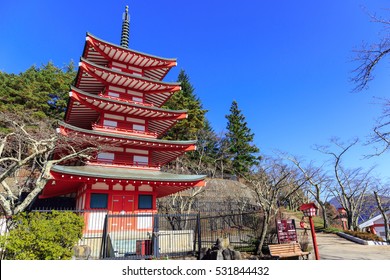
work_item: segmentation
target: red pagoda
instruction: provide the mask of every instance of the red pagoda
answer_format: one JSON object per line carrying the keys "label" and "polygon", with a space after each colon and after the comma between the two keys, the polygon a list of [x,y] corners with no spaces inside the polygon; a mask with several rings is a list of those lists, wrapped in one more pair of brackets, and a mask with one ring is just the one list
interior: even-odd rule
{"label": "red pagoda", "polygon": [[204,186],[205,176],[172,174],[161,171],[161,167],[181,155],[196,148],[195,141],[170,141],[161,139],[162,135],[178,121],[187,117],[186,111],[162,109],[162,105],[176,92],[180,90],[180,84],[162,81],[171,68],[176,65],[176,59],[163,58],[128,49],[129,33],[129,19],[127,6],[122,27],[121,45],[116,45],[102,40],[88,33],[80,62],[75,84],[71,87],[68,105],[64,122],[60,122],[59,132],[64,135],[78,135],[101,148],[94,158],[82,164],[55,165],[51,170],[52,178],[43,190],[40,199],[74,194],[76,201],[76,208],[82,210],[104,209],[111,213],[156,213],[156,199],[190,188]]}

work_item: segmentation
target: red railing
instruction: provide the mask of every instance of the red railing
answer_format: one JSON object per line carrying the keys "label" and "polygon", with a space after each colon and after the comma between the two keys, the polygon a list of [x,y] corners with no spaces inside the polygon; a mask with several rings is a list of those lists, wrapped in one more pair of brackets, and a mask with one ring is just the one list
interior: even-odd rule
{"label": "red railing", "polygon": [[112,96],[103,94],[102,93],[98,95],[101,97],[106,98],[118,101],[134,104],[139,105],[151,107],[154,107],[154,104],[152,103],[147,103],[139,102],[135,101]]}
{"label": "red railing", "polygon": [[113,130],[113,131],[125,134],[134,134],[138,136],[140,135],[144,137],[148,137],[155,138],[157,137],[157,133],[151,132],[142,131],[138,130],[125,129],[116,127],[100,125],[98,124],[92,124],[92,128],[96,130],[96,129],[101,130]]}

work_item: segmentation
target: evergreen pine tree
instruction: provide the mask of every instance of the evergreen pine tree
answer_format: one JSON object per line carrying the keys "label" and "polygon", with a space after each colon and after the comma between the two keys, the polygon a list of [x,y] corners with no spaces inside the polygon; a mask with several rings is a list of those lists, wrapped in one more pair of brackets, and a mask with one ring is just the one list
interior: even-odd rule
{"label": "evergreen pine tree", "polygon": [[227,121],[228,119],[226,138],[228,142],[228,155],[232,162],[231,170],[233,174],[237,176],[238,178],[248,173],[251,169],[251,168],[259,163],[260,157],[255,155],[259,150],[253,142],[254,138],[254,133],[252,133],[245,120],[245,116],[241,112],[236,101],[233,101],[230,110],[230,114],[226,115]]}
{"label": "evergreen pine tree", "polygon": [[168,139],[177,140],[189,140],[196,139],[198,131],[204,127],[205,123],[205,113],[208,111],[203,109],[200,100],[196,96],[194,92],[194,87],[191,85],[189,77],[184,70],[181,70],[178,77],[177,81],[181,83],[181,90],[173,95],[167,102],[164,107],[175,110],[188,110],[188,118],[180,121],[173,127],[167,132],[164,138]]}
{"label": "evergreen pine tree", "polygon": [[63,69],[55,66],[51,61],[39,68],[35,66],[33,66],[18,75],[5,73],[0,71],[0,110],[4,112],[27,113],[33,117],[44,118],[50,117],[55,119],[59,119],[63,118],[68,98],[69,86],[75,78],[76,73],[72,62]]}

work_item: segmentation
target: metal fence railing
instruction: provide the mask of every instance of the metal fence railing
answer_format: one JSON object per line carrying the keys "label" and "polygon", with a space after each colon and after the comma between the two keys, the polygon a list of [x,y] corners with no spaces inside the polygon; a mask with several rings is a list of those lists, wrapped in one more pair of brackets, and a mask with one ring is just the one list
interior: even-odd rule
{"label": "metal fence railing", "polygon": [[103,233],[103,245],[102,258],[129,258],[136,259],[155,258],[185,256],[190,255],[195,256],[199,250],[200,246],[199,215],[194,214],[180,215],[148,214],[118,215],[112,215],[110,214],[106,216],[104,235]]}
{"label": "metal fence railing", "polygon": [[[218,214],[208,213],[186,214],[158,214],[148,213],[126,214],[111,214],[104,210],[64,210],[73,212],[83,216],[84,222],[83,236],[76,245],[88,247],[88,259],[132,259],[167,258],[188,256],[199,257],[201,248],[210,248],[218,238],[229,238],[230,245],[236,249],[253,246],[255,240],[260,234],[260,216],[258,212]],[[33,210],[37,211],[52,211],[50,210]]]}
{"label": "metal fence railing", "polygon": [[219,237],[228,238],[231,246],[238,250],[244,247],[253,247],[255,243],[255,239],[260,236],[260,217],[258,212],[247,212],[243,213],[234,213],[202,216],[200,217],[201,223],[202,247],[209,247],[216,242]]}

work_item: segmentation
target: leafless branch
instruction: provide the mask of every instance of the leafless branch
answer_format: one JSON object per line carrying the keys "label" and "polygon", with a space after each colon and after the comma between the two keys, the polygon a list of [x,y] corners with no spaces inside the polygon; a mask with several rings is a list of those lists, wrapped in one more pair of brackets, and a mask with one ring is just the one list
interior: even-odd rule
{"label": "leafless branch", "polygon": [[353,75],[351,81],[356,85],[353,90],[355,92],[364,90],[368,88],[368,83],[374,78],[373,73],[375,68],[390,52],[390,37],[388,31],[390,25],[390,21],[374,14],[368,13],[372,23],[373,22],[382,24],[386,32],[382,38],[381,38],[379,43],[369,45],[365,44],[358,50],[354,50],[355,56],[354,61],[358,62],[358,66],[352,71]]}

